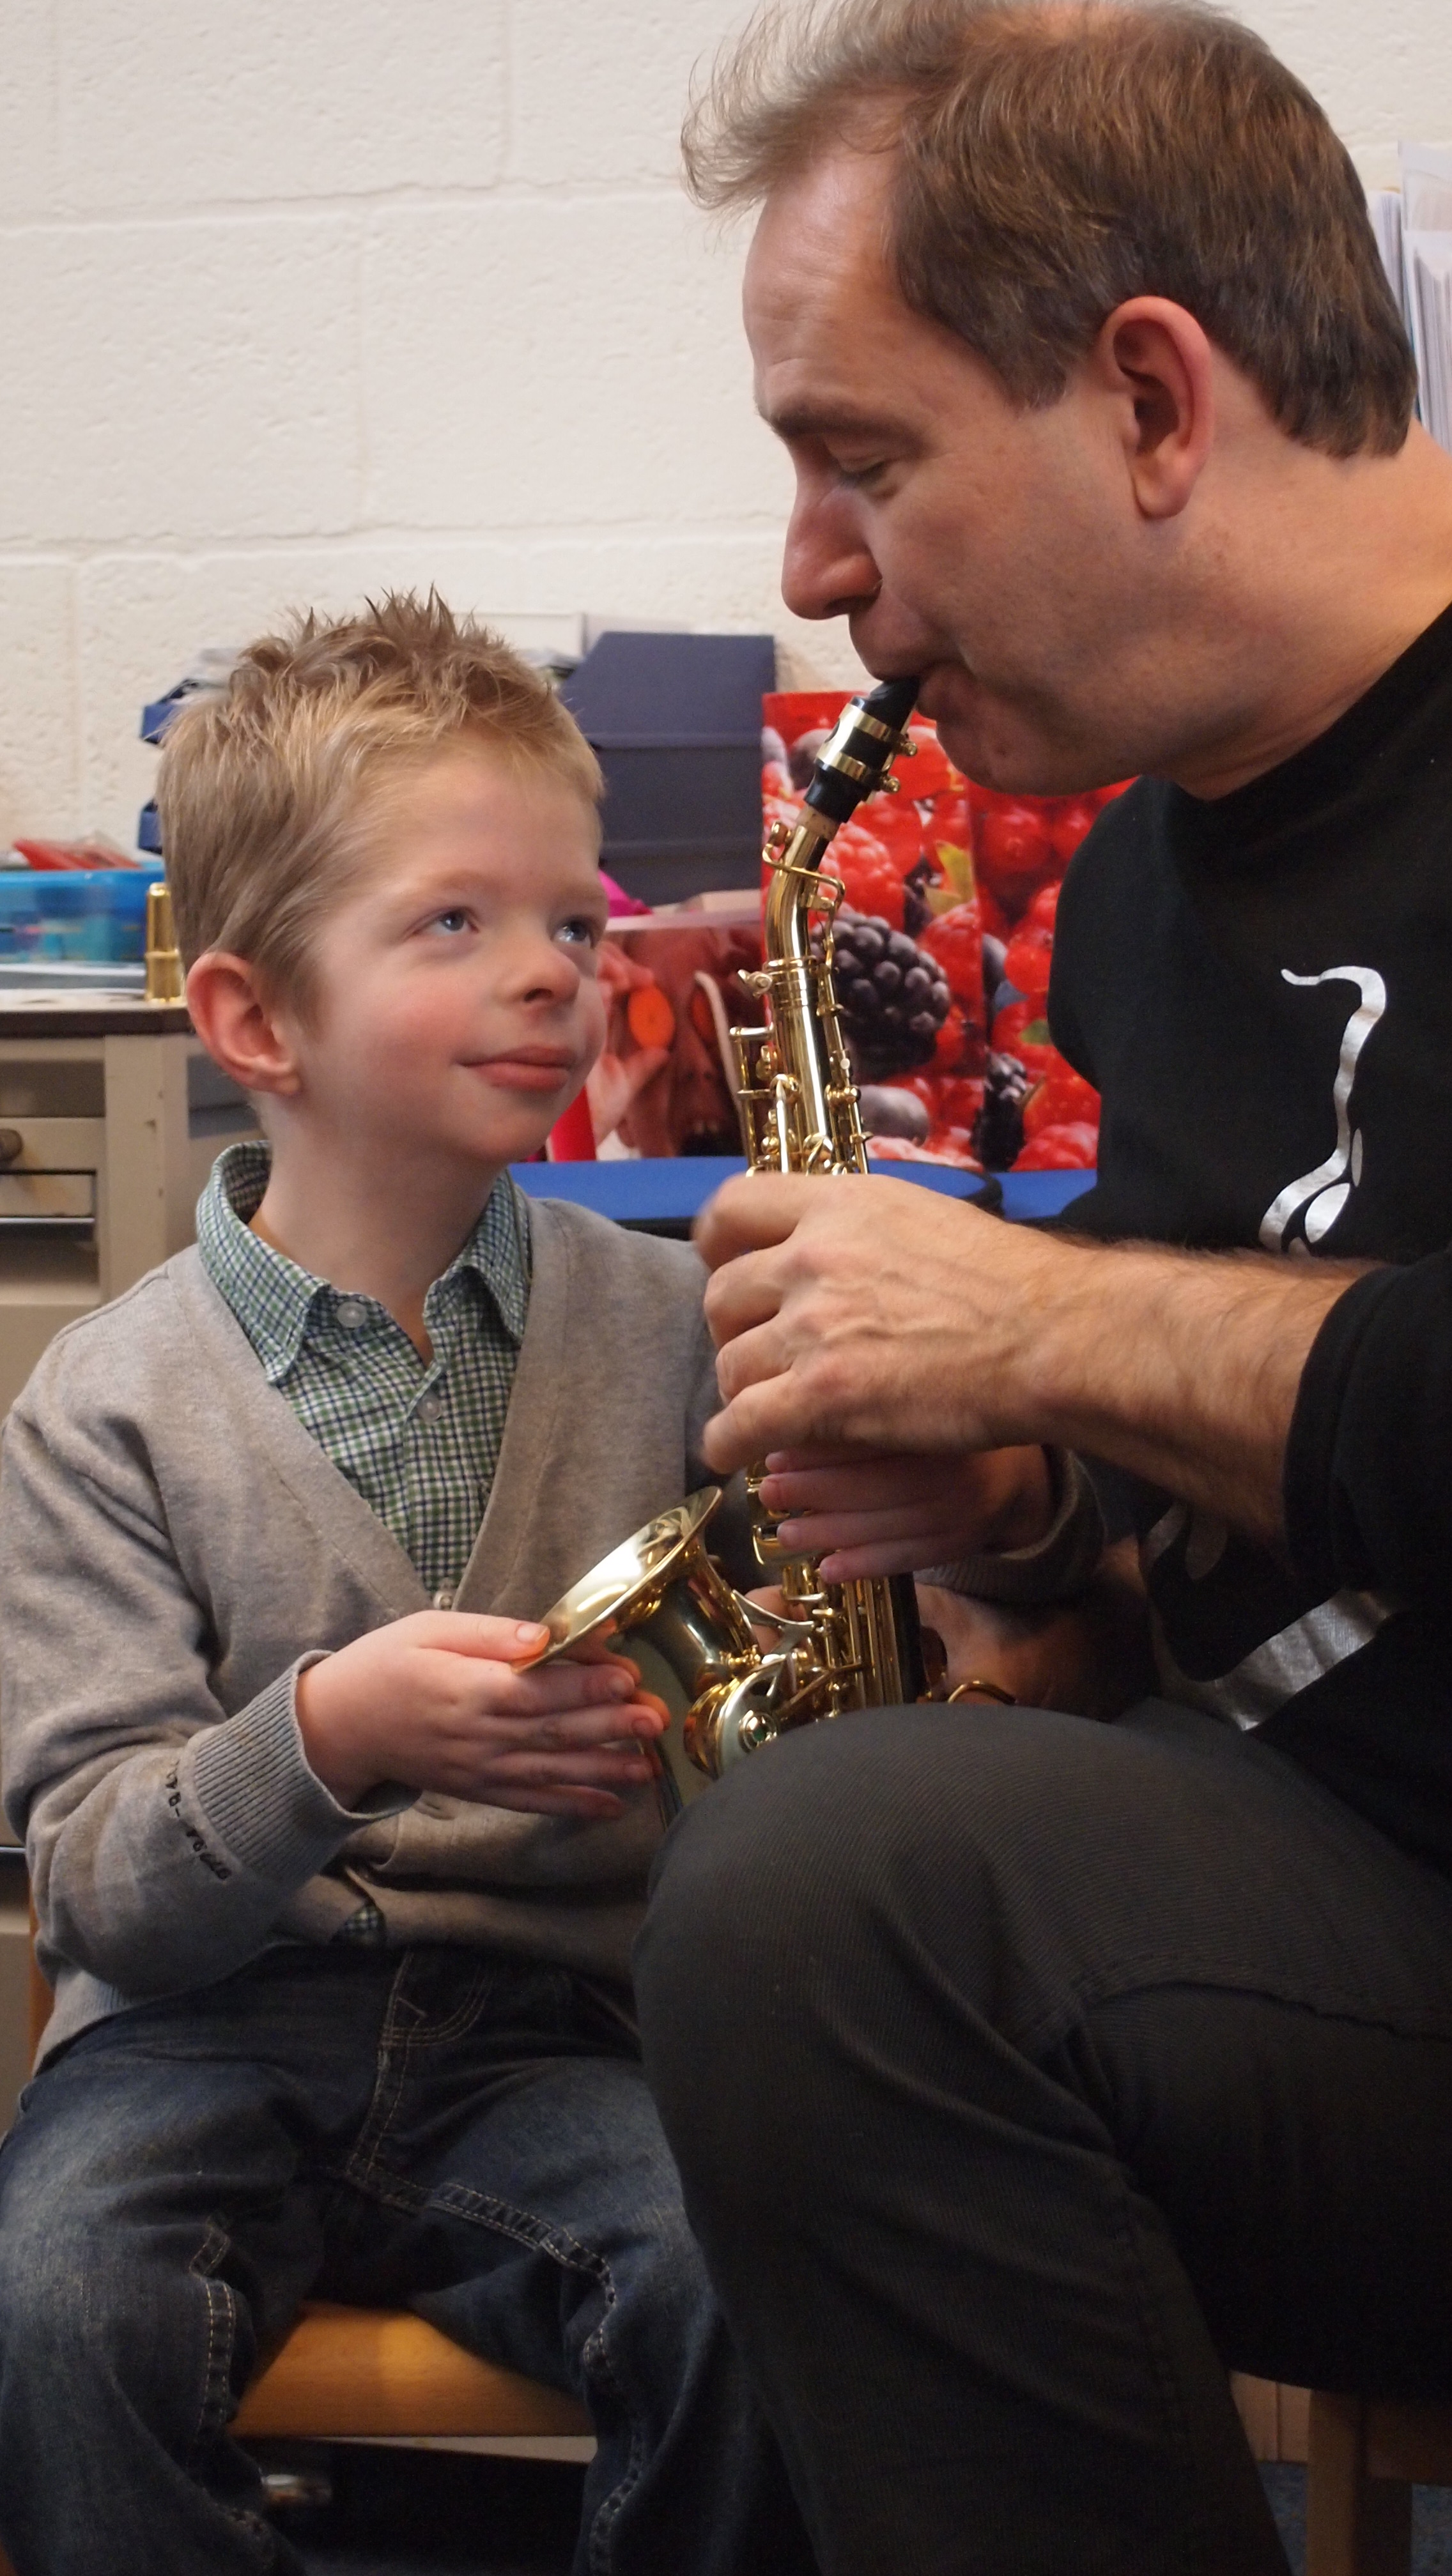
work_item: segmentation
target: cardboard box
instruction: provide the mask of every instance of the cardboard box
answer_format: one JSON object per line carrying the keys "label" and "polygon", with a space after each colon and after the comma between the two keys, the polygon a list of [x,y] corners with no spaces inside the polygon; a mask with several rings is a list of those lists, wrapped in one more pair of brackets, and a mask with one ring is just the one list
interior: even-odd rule
{"label": "cardboard box", "polygon": [[744,886],[755,882],[759,845],[760,707],[774,680],[775,647],[768,635],[723,636],[609,631],[561,685],[561,695],[601,759],[606,779],[602,863],[625,888],[654,908],[703,891]]}

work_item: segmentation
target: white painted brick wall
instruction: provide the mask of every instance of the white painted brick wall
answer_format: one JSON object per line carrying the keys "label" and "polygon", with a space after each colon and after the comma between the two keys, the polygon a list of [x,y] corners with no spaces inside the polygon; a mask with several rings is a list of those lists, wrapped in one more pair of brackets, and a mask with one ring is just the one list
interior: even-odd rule
{"label": "white painted brick wall", "polygon": [[[347,606],[374,586],[434,580],[456,604],[504,616],[564,617],[581,609],[704,624],[773,626],[796,677],[849,675],[846,642],[788,619],[775,590],[788,476],[752,411],[736,312],[741,242],[714,240],[675,187],[676,132],[689,74],[740,17],[745,0],[257,0],[210,11],[189,0],[5,0],[0,141],[0,833],[97,825],[127,840],[153,770],[134,733],[141,700],[171,683],[199,642],[246,638],[294,602]],[[1452,136],[1452,8],[1434,0],[1247,0],[1246,12],[1323,99],[1373,185],[1391,177],[1398,134]]]}

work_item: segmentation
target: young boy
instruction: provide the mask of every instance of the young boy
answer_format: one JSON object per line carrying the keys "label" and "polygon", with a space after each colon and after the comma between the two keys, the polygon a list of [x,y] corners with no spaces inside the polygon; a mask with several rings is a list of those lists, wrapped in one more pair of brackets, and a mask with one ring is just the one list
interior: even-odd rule
{"label": "young boy", "polygon": [[181,715],[164,753],[159,802],[192,1018],[208,1051],[258,1102],[267,1141],[223,1154],[198,1210],[198,1244],[56,1339],[14,1410],[4,1439],[0,1569],[6,1799],[27,1844],[55,2019],[0,2165],[0,2534],[21,2576],[225,2576],[301,2564],[261,2516],[255,2470],[225,2428],[253,2368],[308,2295],[413,2307],[464,2345],[580,2392],[598,2427],[576,2567],[621,2576],[749,2576],[812,2566],[781,2473],[720,2327],[636,2055],[626,1963],[657,1827],[649,1745],[664,1720],[620,1658],[526,1672],[543,1608],[631,1529],[705,1480],[695,1436],[716,1398],[694,1255],[558,1204],[527,1205],[504,1166],[537,1150],[602,1046],[596,763],[549,688],[496,640],[429,603],[393,598],[358,622],[305,623],[245,654],[224,696]]}

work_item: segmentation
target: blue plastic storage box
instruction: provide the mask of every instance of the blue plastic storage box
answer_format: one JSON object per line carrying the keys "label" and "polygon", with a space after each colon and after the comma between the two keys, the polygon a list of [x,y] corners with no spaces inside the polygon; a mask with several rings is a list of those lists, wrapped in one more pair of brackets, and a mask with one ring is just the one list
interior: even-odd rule
{"label": "blue plastic storage box", "polygon": [[112,964],[141,961],[144,954],[147,887],[162,873],[159,864],[134,868],[63,871],[0,869],[0,962],[48,958]]}

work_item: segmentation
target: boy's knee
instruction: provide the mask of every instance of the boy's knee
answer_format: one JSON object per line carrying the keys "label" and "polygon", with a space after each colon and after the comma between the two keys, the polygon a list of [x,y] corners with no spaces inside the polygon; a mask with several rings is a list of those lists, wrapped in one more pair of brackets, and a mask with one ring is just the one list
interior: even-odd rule
{"label": "boy's knee", "polygon": [[713,2312],[714,2300],[701,2249],[685,2215],[678,2179],[672,2164],[669,2189],[644,2216],[636,2243],[614,2267],[616,2296],[626,2295],[649,2320],[654,2333],[678,2332],[688,2344],[693,2338],[696,2319]]}
{"label": "boy's knee", "polygon": [[165,2225],[139,2226],[125,2194],[103,2188],[94,2163],[87,2171],[84,2157],[57,2153],[55,2140],[39,2132],[31,2139],[21,2125],[0,2164],[0,2356],[5,2366],[40,2376],[52,2370],[68,2389],[86,2382],[167,2378],[175,2367],[190,2371],[202,2311],[220,2291],[200,2278],[183,2243]]}
{"label": "boy's knee", "polygon": [[0,2365],[30,2373],[43,2371],[49,2356],[68,2379],[76,2369],[135,2334],[137,2321],[120,2296],[112,2297],[113,2272],[103,2235],[92,2222],[78,2223],[61,2194],[51,2200],[35,2189],[22,2195],[10,2189],[0,2195]]}

